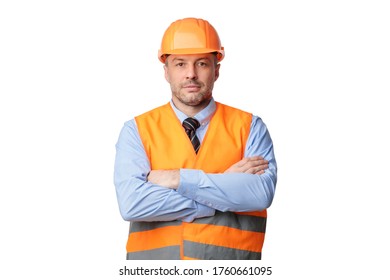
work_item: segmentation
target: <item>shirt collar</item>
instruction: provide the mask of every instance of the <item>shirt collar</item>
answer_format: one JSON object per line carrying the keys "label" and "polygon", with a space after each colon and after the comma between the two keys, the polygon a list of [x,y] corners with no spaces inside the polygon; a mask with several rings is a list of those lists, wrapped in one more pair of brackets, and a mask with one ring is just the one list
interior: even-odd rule
{"label": "shirt collar", "polygon": [[[203,109],[194,116],[200,123],[201,126],[207,125],[215,112],[216,108],[216,104],[213,98],[211,98],[210,103]],[[171,99],[170,104],[176,115],[180,121],[182,123],[188,116],[186,115],[178,109],[177,109],[172,100]]]}

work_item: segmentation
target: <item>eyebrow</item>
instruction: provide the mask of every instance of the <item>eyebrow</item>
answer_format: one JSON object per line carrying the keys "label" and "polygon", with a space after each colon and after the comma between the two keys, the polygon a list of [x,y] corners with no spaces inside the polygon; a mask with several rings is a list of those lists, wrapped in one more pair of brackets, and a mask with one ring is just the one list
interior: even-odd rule
{"label": "eyebrow", "polygon": [[[175,57],[172,61],[172,62],[179,61],[186,61],[186,59],[184,58],[179,57]],[[212,60],[208,57],[202,57],[198,59],[195,60],[197,61],[202,60],[206,60],[210,61]]]}

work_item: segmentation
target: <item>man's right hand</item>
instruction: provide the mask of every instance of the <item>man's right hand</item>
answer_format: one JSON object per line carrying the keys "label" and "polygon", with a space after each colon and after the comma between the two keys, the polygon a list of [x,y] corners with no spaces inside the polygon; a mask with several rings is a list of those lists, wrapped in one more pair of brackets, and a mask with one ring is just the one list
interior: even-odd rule
{"label": "man's right hand", "polygon": [[250,157],[244,158],[227,169],[224,173],[244,173],[260,175],[263,174],[268,167],[268,161],[263,158],[264,157],[258,156],[253,156],[255,157]]}

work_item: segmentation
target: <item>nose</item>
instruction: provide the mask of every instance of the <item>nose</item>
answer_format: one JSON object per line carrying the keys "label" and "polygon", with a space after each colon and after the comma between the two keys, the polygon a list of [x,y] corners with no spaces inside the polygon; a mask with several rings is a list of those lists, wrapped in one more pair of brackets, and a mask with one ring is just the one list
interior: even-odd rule
{"label": "nose", "polygon": [[196,80],[197,78],[197,74],[195,65],[192,65],[190,64],[187,69],[187,79],[192,80]]}

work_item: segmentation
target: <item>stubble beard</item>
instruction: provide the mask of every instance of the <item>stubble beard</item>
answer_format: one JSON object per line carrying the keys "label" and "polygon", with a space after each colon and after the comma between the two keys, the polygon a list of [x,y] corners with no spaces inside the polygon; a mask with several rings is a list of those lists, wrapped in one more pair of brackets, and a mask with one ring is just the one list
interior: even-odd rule
{"label": "stubble beard", "polygon": [[211,100],[212,94],[212,88],[208,87],[207,87],[198,92],[183,92],[186,90],[180,86],[181,87],[172,88],[173,95],[178,99],[178,101],[187,106],[190,106],[195,107],[203,105]]}

